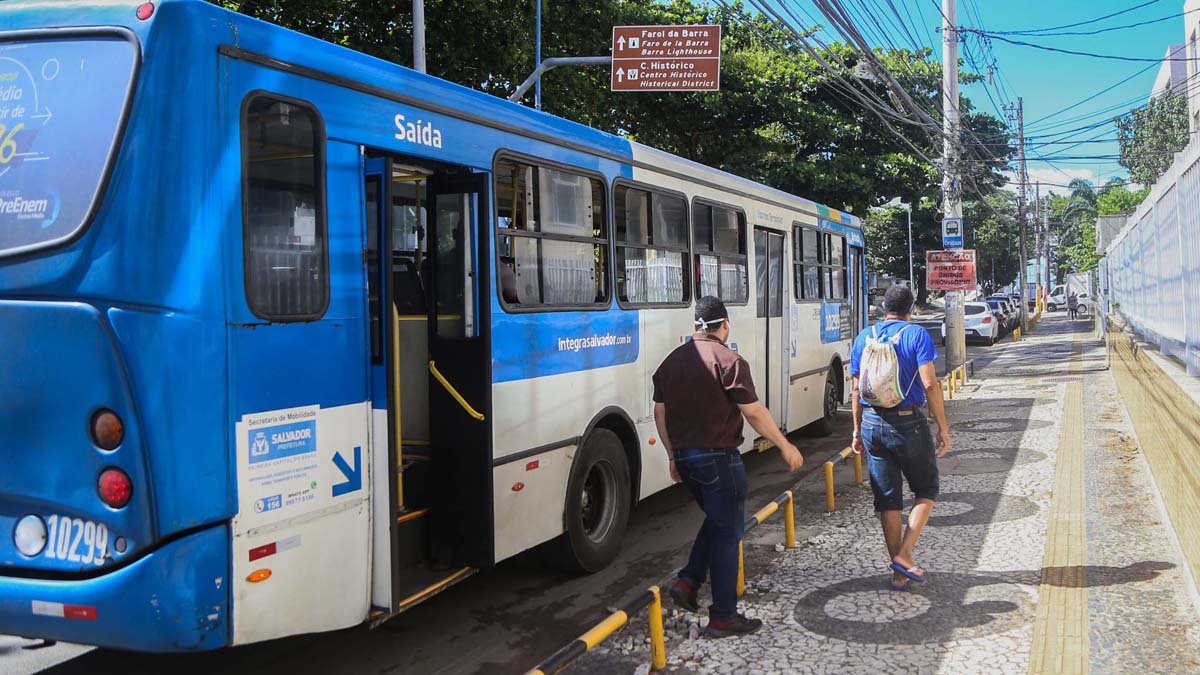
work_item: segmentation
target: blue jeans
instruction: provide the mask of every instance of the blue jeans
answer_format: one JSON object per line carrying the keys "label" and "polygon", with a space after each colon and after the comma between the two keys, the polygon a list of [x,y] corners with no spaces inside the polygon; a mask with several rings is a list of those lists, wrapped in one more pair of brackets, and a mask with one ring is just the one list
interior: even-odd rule
{"label": "blue jeans", "polygon": [[744,533],[745,515],[745,501],[748,489],[748,480],[740,453],[735,449],[684,449],[675,449],[676,466],[681,478],[706,516],[694,543],[687,564],[678,577],[697,590],[711,573],[713,603],[710,609],[710,619],[727,620],[736,617],[737,599],[738,547]]}
{"label": "blue jeans", "polygon": [[928,421],[920,411],[910,411],[908,415],[895,411],[869,409],[863,413],[862,439],[868,454],[868,465],[876,512],[903,510],[903,476],[916,498],[936,501],[939,490],[939,475],[934,444]]}

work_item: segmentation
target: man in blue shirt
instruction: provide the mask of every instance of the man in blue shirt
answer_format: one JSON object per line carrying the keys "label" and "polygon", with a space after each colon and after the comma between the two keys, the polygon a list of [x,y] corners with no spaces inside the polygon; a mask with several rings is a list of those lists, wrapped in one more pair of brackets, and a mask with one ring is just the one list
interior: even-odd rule
{"label": "man in blue shirt", "polygon": [[[914,297],[907,287],[891,286],[884,297],[885,320],[859,334],[852,348],[850,370],[853,380],[852,404],[854,425],[853,448],[856,453],[867,452],[875,509],[879,513],[893,573],[892,589],[904,590],[911,581],[924,582],[924,571],[914,563],[915,546],[931,514],[939,489],[937,458],[945,455],[951,447],[941,387],[936,375],[936,349],[926,329],[908,322],[915,305]],[[872,407],[858,395],[861,358],[868,339],[873,335],[880,341],[900,336],[894,345],[897,357],[900,391],[906,395],[897,407],[882,409]],[[907,530],[903,529],[903,476],[916,498],[908,518]],[[923,409],[927,402],[939,429],[936,447]]]}

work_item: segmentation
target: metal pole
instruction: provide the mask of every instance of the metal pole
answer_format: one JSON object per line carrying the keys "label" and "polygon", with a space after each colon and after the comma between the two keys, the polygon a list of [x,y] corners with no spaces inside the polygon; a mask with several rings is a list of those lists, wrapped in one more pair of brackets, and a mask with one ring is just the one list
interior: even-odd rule
{"label": "metal pole", "polygon": [[1046,294],[1050,293],[1051,287],[1050,241],[1049,221],[1050,211],[1050,205],[1048,201],[1043,212],[1043,253],[1046,262],[1045,267],[1043,289]]}
{"label": "metal pole", "polygon": [[[542,0],[536,0],[536,31],[535,54],[535,67],[542,63]],[[542,106],[542,84],[539,77],[535,85],[535,109],[541,110]]]}
{"label": "metal pole", "polygon": [[424,0],[413,0],[413,68],[419,72],[426,73],[425,44],[425,31]]}
{"label": "metal pole", "polygon": [[1025,155],[1023,125],[1023,99],[1019,97],[1017,104],[1018,143],[1019,171],[1018,209],[1020,270],[1019,283],[1021,298],[1020,304],[1022,333],[1027,333],[1029,329],[1028,320],[1028,272],[1026,219],[1025,206]]}
{"label": "metal pole", "polygon": [[[958,174],[959,130],[958,36],[956,28],[956,0],[942,0],[943,28],[943,106],[944,126],[943,211],[946,218],[962,218],[962,207]],[[963,297],[962,291],[948,291],[945,296],[946,320],[946,369],[952,371],[966,362],[965,325]]]}
{"label": "metal pole", "polygon": [[908,236],[909,277],[910,289],[916,290],[914,271],[912,233],[912,204],[907,204]]}
{"label": "metal pole", "polygon": [[554,57],[545,59],[519,86],[513,94],[508,97],[508,101],[517,102],[529,91],[545,72],[558,67],[569,66],[611,65],[612,56],[598,56],[596,57]]}
{"label": "metal pole", "polygon": [[1040,190],[1040,181],[1035,181],[1035,203],[1032,215],[1034,233],[1034,245],[1035,251],[1034,256],[1036,260],[1036,274],[1035,283],[1036,303],[1037,311],[1041,311],[1041,307],[1043,294],[1043,288],[1041,285],[1043,262],[1041,253],[1042,249],[1042,238],[1040,212],[1041,207]]}

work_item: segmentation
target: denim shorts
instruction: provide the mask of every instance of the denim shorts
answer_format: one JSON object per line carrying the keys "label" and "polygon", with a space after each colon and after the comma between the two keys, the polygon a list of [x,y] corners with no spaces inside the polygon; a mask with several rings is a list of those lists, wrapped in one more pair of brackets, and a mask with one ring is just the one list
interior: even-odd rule
{"label": "denim shorts", "polygon": [[903,509],[903,478],[917,499],[936,501],[939,491],[939,474],[934,443],[928,420],[919,410],[904,415],[894,411],[868,409],[863,415],[862,439],[867,451],[869,471],[876,512]]}

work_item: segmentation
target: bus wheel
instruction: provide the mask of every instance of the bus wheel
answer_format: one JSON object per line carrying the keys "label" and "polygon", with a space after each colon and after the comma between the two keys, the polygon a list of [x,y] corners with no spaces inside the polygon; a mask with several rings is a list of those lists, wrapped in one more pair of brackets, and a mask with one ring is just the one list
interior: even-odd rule
{"label": "bus wheel", "polygon": [[623,446],[618,436],[610,430],[599,428],[590,433],[575,462],[568,484],[565,512],[566,533],[556,542],[558,550],[556,557],[567,568],[588,573],[597,571],[607,566],[617,556],[631,510],[631,484],[629,468]]}
{"label": "bus wheel", "polygon": [[829,436],[835,431],[837,414],[839,405],[837,385],[834,378],[838,376],[838,371],[832,367],[827,374],[823,395],[823,416],[804,429],[807,434],[815,436]]}

